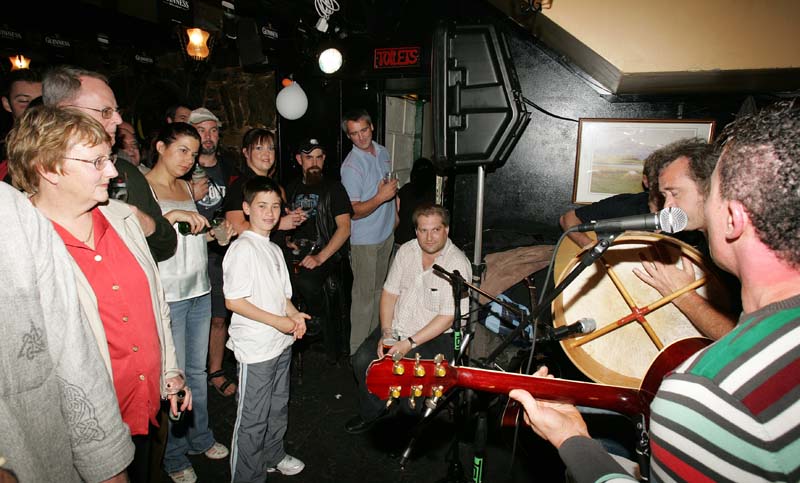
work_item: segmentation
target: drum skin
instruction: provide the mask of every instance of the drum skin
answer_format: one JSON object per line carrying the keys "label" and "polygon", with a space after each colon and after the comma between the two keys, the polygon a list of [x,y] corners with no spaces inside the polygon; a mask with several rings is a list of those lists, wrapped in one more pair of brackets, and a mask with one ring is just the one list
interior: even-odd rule
{"label": "drum skin", "polygon": [[[633,268],[643,269],[640,256],[653,260],[655,248],[665,257],[667,263],[682,265],[682,255],[692,261],[697,279],[705,277],[705,284],[696,289],[699,296],[716,301],[727,301],[728,297],[719,279],[707,267],[701,254],[694,248],[672,237],[648,232],[627,232],[616,239],[603,256],[579,275],[552,304],[554,326],[559,327],[586,317],[595,319],[597,326],[595,333],[561,341],[564,351],[578,369],[596,382],[634,388],[640,387],[648,367],[662,348],[677,340],[701,335],[688,319],[670,302],[647,313],[640,313],[637,318],[629,316],[633,311],[622,293],[627,293],[635,308],[647,311],[647,307],[663,298],[656,290],[640,280],[633,272]],[[580,260],[582,250],[565,264],[556,281],[563,280]],[[617,285],[608,273],[610,269],[616,275]],[[650,334],[644,329],[647,324],[651,330]],[[617,328],[605,327],[616,323]]]}

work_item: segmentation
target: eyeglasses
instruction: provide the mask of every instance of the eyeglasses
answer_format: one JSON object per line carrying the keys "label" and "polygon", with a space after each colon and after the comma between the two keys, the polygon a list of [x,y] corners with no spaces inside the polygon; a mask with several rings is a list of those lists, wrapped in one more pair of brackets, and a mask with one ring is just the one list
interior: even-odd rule
{"label": "eyeglasses", "polygon": [[101,113],[102,119],[110,119],[113,117],[114,113],[118,113],[122,116],[122,109],[118,107],[117,108],[107,107],[103,109],[98,109],[89,107],[74,105],[70,105],[66,107],[73,107],[90,110]]}
{"label": "eyeglasses", "polygon": [[89,160],[77,158],[66,157],[63,159],[73,160],[93,164],[95,168],[99,171],[104,170],[107,162],[110,162],[112,165],[116,163],[117,157],[116,153],[115,154],[107,155],[100,156],[93,160]]}

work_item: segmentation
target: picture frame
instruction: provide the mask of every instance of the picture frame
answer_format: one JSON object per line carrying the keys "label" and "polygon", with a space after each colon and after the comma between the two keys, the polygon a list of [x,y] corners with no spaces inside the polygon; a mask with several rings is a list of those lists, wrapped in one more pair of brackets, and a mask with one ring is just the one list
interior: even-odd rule
{"label": "picture frame", "polygon": [[715,120],[649,119],[628,119],[580,118],[579,124],[572,203],[579,204],[589,204],[617,194],[641,192],[643,162],[652,152],[680,139],[691,138],[700,138],[710,142],[713,137],[715,126]]}

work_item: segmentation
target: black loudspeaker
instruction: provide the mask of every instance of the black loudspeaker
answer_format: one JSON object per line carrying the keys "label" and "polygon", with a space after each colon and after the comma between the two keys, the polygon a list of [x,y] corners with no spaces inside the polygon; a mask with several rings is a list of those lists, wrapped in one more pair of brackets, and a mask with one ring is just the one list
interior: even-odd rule
{"label": "black loudspeaker", "polygon": [[523,101],[517,76],[504,35],[492,24],[462,25],[450,23],[438,26],[434,34],[432,60],[432,92],[434,135],[434,163],[440,171],[456,167],[483,166],[496,169],[504,164],[530,120],[530,116]]}

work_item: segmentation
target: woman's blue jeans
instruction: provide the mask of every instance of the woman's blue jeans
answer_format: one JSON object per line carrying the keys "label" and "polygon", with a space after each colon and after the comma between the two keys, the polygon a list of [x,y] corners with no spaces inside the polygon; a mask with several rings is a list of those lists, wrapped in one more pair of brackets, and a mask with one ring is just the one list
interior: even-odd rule
{"label": "woman's blue jeans", "polygon": [[206,368],[211,312],[211,302],[210,293],[201,296],[181,301],[169,303],[172,324],[171,328],[179,367],[185,371],[188,386],[192,393],[192,410],[185,413],[183,420],[177,423],[169,422],[169,430],[164,459],[164,468],[168,474],[179,471],[192,466],[186,455],[203,453],[212,447],[215,441],[209,426],[207,391],[208,391]]}

